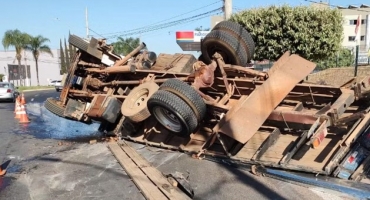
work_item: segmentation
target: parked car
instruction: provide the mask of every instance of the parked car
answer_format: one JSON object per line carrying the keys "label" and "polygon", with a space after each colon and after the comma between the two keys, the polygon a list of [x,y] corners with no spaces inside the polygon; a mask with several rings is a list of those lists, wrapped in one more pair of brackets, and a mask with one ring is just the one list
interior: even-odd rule
{"label": "parked car", "polygon": [[15,102],[16,98],[18,97],[19,93],[17,89],[19,88],[17,87],[15,87],[14,84],[5,82],[0,82],[0,100],[2,101],[6,100],[10,101]]}
{"label": "parked car", "polygon": [[61,91],[63,89],[62,82],[61,80],[56,80],[55,83],[55,85],[54,85],[57,92]]}
{"label": "parked car", "polygon": [[50,86],[55,86],[56,82],[58,81],[56,80],[52,80],[47,84]]}

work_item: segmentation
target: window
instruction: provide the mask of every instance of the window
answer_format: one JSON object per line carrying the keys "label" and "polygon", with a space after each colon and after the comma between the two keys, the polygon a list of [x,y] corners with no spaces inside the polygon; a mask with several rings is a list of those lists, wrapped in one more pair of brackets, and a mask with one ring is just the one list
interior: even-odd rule
{"label": "window", "polygon": [[5,83],[1,84],[0,83],[0,88],[9,88],[9,84]]}
{"label": "window", "polygon": [[357,23],[357,19],[355,20],[350,20],[349,23],[351,25],[356,25]]}
{"label": "window", "polygon": [[[358,20],[356,19],[354,20],[349,20],[349,25],[356,25]],[[361,25],[366,24],[366,19],[361,19],[361,24],[363,24]]]}
{"label": "window", "polygon": [[363,41],[365,40],[365,36],[364,35],[360,37],[360,40]]}
{"label": "window", "polygon": [[348,41],[355,41],[355,36],[349,36],[348,39]]}

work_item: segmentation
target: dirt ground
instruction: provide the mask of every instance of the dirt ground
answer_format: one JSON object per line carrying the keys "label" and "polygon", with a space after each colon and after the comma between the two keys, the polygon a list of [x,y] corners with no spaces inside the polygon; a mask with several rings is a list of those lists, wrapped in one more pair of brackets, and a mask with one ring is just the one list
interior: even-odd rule
{"label": "dirt ground", "polygon": [[[335,86],[340,86],[342,85],[349,80],[354,77],[354,67],[344,67],[340,68],[332,68],[324,70],[319,72],[313,73],[309,75],[307,80],[306,81],[310,82],[323,84]],[[370,76],[370,65],[368,66],[359,66],[358,68],[357,75],[360,79],[365,77],[366,76]]]}

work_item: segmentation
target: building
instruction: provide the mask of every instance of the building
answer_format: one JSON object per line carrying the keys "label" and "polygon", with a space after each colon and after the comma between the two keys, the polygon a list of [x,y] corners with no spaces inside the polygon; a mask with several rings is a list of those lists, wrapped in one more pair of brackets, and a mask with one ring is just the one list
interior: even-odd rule
{"label": "building", "polygon": [[[37,86],[36,66],[35,61],[31,52],[27,51],[22,52],[22,59],[21,61],[22,69],[24,69],[26,65],[28,70],[18,70],[18,62],[15,58],[16,54],[15,51],[0,51],[0,74],[4,74],[7,80],[4,81],[15,83],[16,87],[20,85],[19,78],[26,79],[24,85],[29,86]],[[49,80],[61,80],[62,76],[60,73],[60,51],[56,49],[57,50],[52,50],[53,57],[48,54],[41,53],[38,60],[39,74],[39,79],[40,85],[48,85]]]}
{"label": "building", "polygon": [[351,5],[347,7],[338,7],[341,11],[344,18],[343,31],[343,39],[342,46],[356,46],[356,33],[355,35],[356,24],[359,23],[357,38],[360,47],[360,51],[367,51],[370,47],[370,6],[363,4],[359,6],[355,6]]}
{"label": "building", "polygon": [[[342,46],[347,47],[353,47],[359,44],[361,52],[367,51],[370,47],[370,6],[363,4],[359,6],[351,5],[347,7],[337,6],[337,8],[341,11],[343,18],[343,37]],[[320,2],[316,3],[312,3],[311,6],[318,8],[328,8],[330,7],[329,3],[325,2]],[[359,26],[357,32],[357,39],[355,33],[357,22],[359,22]]]}

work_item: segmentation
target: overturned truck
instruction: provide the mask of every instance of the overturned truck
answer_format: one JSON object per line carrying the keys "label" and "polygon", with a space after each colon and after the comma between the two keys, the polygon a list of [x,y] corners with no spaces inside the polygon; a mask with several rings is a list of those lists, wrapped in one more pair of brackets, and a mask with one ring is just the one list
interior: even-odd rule
{"label": "overturned truck", "polygon": [[100,130],[109,135],[118,135],[123,139],[145,144],[189,153],[198,158],[209,156],[230,160],[235,163],[245,163],[322,174],[357,181],[369,177],[370,165],[370,109],[368,88],[370,81],[368,77],[361,80],[354,78],[341,87],[326,86],[304,82],[305,77],[315,69],[315,64],[298,56],[287,52],[281,56],[267,72],[257,71],[250,67],[246,67],[252,58],[255,46],[250,34],[239,25],[232,22],[224,21],[215,26],[202,42],[202,54],[197,60],[191,54],[159,54],[146,50],[144,42],[125,57],[115,54],[112,46],[107,44],[104,39],[86,41],[74,35],[70,35],[69,42],[78,49],[64,81],[64,87],[58,100],[50,98],[45,102],[45,107],[56,115],[86,123],[97,121],[101,123]]}

